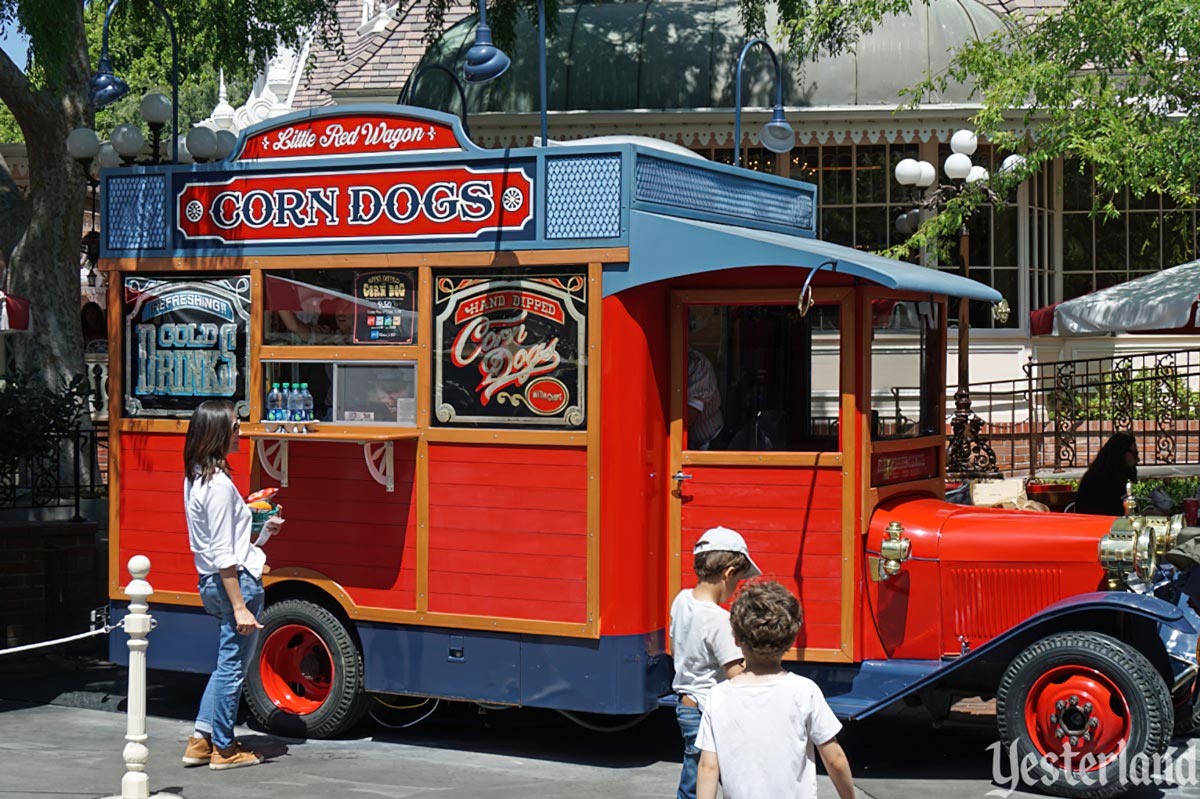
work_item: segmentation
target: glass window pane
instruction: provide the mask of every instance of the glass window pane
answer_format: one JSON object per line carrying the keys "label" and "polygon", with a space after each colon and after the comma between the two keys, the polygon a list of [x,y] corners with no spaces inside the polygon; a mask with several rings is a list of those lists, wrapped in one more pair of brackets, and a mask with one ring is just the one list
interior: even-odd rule
{"label": "glass window pane", "polygon": [[1008,303],[1010,311],[1008,320],[1002,323],[991,318],[992,306],[986,303],[972,303],[985,306],[987,314],[987,319],[990,326],[1000,328],[1017,328],[1020,323],[1019,313],[1018,282],[1019,273],[1017,269],[1002,268],[992,269],[991,275],[992,279],[991,284],[1004,298]]}
{"label": "glass window pane", "polygon": [[309,392],[313,400],[313,419],[320,421],[333,421],[334,394],[333,390],[334,380],[333,376],[334,364],[330,363],[304,362],[277,362],[263,361],[265,383],[263,387],[263,408],[267,407],[266,397],[273,385],[286,383],[296,386],[302,383],[307,383]]}
{"label": "glass window pane", "polygon": [[1163,233],[1164,253],[1164,266],[1168,267],[1188,262],[1195,258],[1194,239],[1192,228],[1193,212],[1189,210],[1183,211],[1171,211],[1164,214],[1164,229]]}
{"label": "glass window pane", "polygon": [[293,270],[265,273],[264,278],[264,343],[275,345],[326,345],[388,343],[409,345],[416,342],[416,270],[340,270]]}
{"label": "glass window pane", "polygon": [[994,230],[994,239],[993,262],[995,266],[1017,266],[1018,228],[1019,214],[1015,208],[1005,208],[993,212]]}
{"label": "glass window pane", "polygon": [[387,423],[416,426],[416,371],[414,365],[342,365],[337,367],[337,382],[334,411],[339,422]]}
{"label": "glass window pane", "polygon": [[855,244],[856,248],[872,251],[881,250],[887,248],[889,222],[888,209],[882,206],[876,207],[860,207],[856,210],[855,225],[856,229]]}
{"label": "glass window pane", "polygon": [[937,360],[945,355],[938,347],[936,353],[931,345],[937,326],[927,324],[927,316],[931,311],[930,304],[886,299],[872,300],[873,336],[871,351],[871,424],[873,439],[906,438],[932,434],[937,426],[932,413],[942,386],[934,378],[938,375]]}
{"label": "glass window pane", "polygon": [[1095,267],[1097,272],[1104,271],[1119,273],[1123,273],[1127,270],[1126,251],[1126,224],[1128,215],[1110,220],[1097,219],[1095,224],[1096,236],[1096,256]]}
{"label": "glass window pane", "polygon": [[886,192],[888,180],[886,150],[886,145],[861,145],[856,148],[857,164],[857,203],[886,203]]}
{"label": "glass window pane", "polygon": [[909,187],[903,187],[894,179],[894,171],[898,162],[906,158],[920,160],[918,146],[914,144],[904,144],[902,145],[891,145],[890,150],[890,160],[887,172],[887,183],[889,187],[890,201],[895,202],[908,202]]}
{"label": "glass window pane", "polygon": [[1161,218],[1158,213],[1140,212],[1132,212],[1128,214],[1129,234],[1129,258],[1128,269],[1144,271],[1155,271],[1162,268],[1160,236],[1160,224]]}
{"label": "glass window pane", "polygon": [[791,154],[790,163],[790,178],[813,183],[818,182],[819,152],[817,147],[803,147],[794,149]]}
{"label": "glass window pane", "polygon": [[848,146],[822,147],[821,176],[822,195],[819,201],[824,205],[850,205],[853,201],[853,187],[852,148]]}
{"label": "glass window pane", "polygon": [[1064,271],[1072,271],[1091,270],[1093,266],[1093,221],[1087,214],[1063,214],[1063,261]]}
{"label": "glass window pane", "polygon": [[827,208],[821,208],[821,236],[823,240],[852,247],[854,243],[853,220],[853,210],[849,208]]}
{"label": "glass window pane", "polygon": [[1082,166],[1077,159],[1069,159],[1063,162],[1063,208],[1067,211],[1075,211],[1090,210],[1092,206],[1092,191],[1091,168],[1087,166]]}
{"label": "glass window pane", "polygon": [[794,304],[782,305],[694,306],[689,308],[688,352],[687,449],[731,450],[824,451],[837,449],[840,405],[840,312],[837,306],[818,305],[801,317]]}
{"label": "glass window pane", "polygon": [[1063,301],[1089,293],[1094,290],[1093,279],[1091,273],[1064,273],[1063,278]]}
{"label": "glass window pane", "polygon": [[991,225],[992,209],[986,206],[977,209],[968,221],[968,229],[970,233],[969,250],[970,264],[985,267],[991,265],[992,261],[991,252]]}

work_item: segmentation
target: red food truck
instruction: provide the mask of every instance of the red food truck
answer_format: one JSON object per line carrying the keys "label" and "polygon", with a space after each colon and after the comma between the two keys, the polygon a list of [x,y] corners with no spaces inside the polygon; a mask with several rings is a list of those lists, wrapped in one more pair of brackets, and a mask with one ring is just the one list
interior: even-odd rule
{"label": "red food truck", "polygon": [[[1174,725],[1193,726],[1198,619],[1156,562],[1180,533],[1180,520],[1124,519],[963,507],[945,502],[944,392],[948,297],[998,301],[991,287],[815,239],[816,187],[716,164],[664,143],[602,140],[573,145],[484,151],[466,139],[456,118],[419,108],[367,106],[317,110],[271,120],[243,134],[232,156],[217,163],[119,168],[102,173],[103,267],[109,274],[111,428],[110,594],[115,616],[124,612],[121,565],[136,553],[153,559],[157,626],[148,655],[151,667],[205,672],[213,667],[212,623],[200,606],[181,502],[183,440],[191,410],[206,397],[232,399],[248,441],[232,468],[245,493],[276,486],[289,523],[265,548],[271,565],[260,645],[245,690],[250,709],[269,728],[319,737],[346,731],[377,695],[398,694],[619,715],[644,713],[671,699],[667,629],[670,598],[692,582],[691,548],[704,529],[721,524],[741,531],[761,568],[801,597],[806,620],[787,662],[819,682],[838,715],[857,720],[899,701],[925,705],[936,720],[961,696],[996,697],[1001,741],[1034,758],[1048,791],[1100,797],[1119,789],[1117,753],[1151,755],[1163,751]],[[1058,758],[1068,749],[1094,756],[1087,770],[1108,784],[1083,789]],[[699,373],[712,385],[702,433],[691,419]],[[275,400],[274,385],[296,385],[294,408]],[[126,643],[113,635],[111,657],[122,661]]]}

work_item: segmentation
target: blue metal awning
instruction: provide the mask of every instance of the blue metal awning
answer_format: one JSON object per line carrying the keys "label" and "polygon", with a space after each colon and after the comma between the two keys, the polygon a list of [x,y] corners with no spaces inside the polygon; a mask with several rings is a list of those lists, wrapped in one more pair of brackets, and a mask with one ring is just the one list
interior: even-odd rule
{"label": "blue metal awning", "polygon": [[610,265],[605,268],[604,296],[664,279],[733,268],[778,266],[812,269],[832,261],[825,269],[864,280],[891,289],[960,297],[998,303],[1003,297],[996,290],[978,282],[934,269],[897,261],[832,243],[780,233],[668,216],[633,209],[630,213],[630,262],[624,270],[622,265]]}

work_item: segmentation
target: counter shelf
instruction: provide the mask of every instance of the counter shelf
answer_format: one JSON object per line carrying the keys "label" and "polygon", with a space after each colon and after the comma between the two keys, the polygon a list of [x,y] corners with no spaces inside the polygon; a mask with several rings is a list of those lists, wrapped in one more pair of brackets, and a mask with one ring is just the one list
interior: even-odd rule
{"label": "counter shelf", "polygon": [[269,432],[264,424],[241,424],[242,435],[255,441],[262,469],[283,487],[288,487],[288,443],[293,440],[351,443],[362,445],[367,469],[374,480],[385,487],[387,492],[394,492],[394,445],[396,441],[418,439],[422,433],[419,429],[406,427],[389,430],[377,428],[357,430],[350,426],[328,427],[305,433]]}

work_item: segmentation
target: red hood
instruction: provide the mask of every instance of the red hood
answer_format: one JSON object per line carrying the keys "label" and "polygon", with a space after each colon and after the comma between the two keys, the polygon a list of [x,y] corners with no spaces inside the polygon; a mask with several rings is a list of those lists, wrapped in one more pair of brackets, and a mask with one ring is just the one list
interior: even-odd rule
{"label": "red hood", "polygon": [[870,526],[883,528],[891,520],[900,521],[913,543],[913,556],[935,557],[945,562],[1003,561],[1009,563],[1092,563],[1100,570],[1097,558],[1099,541],[1110,529],[1114,517],[1074,514],[1030,512],[1011,509],[962,506],[931,498],[903,498],[881,504]]}

